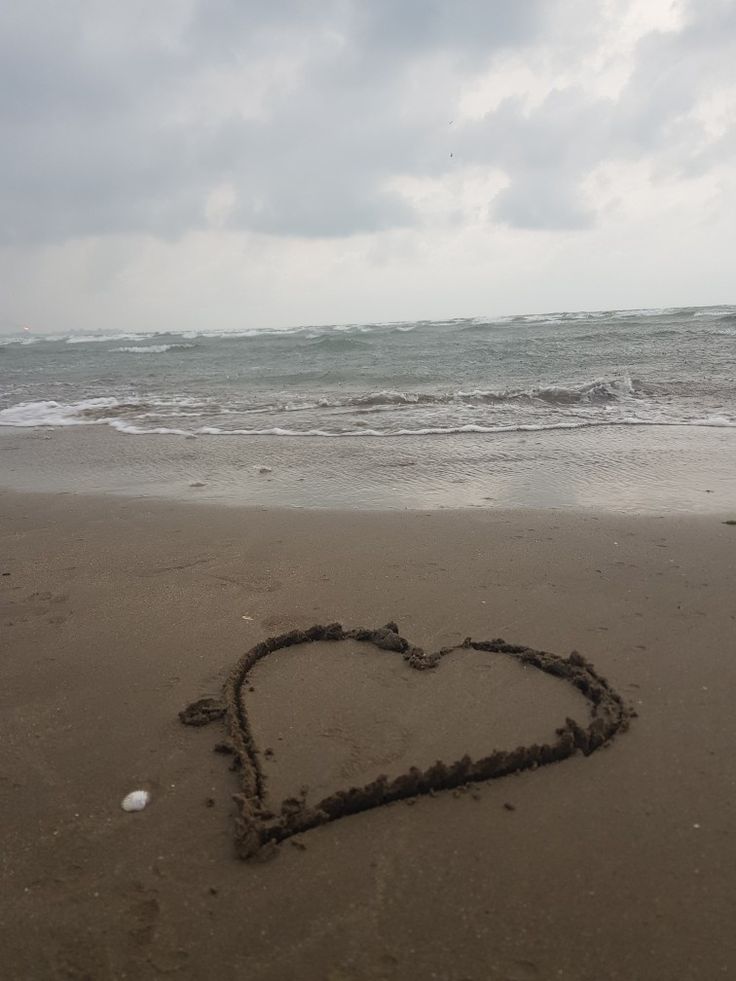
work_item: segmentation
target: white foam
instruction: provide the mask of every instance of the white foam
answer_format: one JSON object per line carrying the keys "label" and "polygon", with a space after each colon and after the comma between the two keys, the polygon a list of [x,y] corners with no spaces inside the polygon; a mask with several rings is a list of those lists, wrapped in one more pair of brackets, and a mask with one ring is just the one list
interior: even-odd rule
{"label": "white foam", "polygon": [[726,316],[736,315],[736,306],[725,306],[711,309],[698,310],[692,314],[693,319],[709,318],[720,318]]}
{"label": "white foam", "polygon": [[[101,412],[118,408],[125,403],[115,397],[86,399],[76,403],[61,403],[50,400],[19,403],[0,411],[0,425],[24,428],[35,427],[58,427],[101,423],[106,419],[94,416]],[[86,412],[91,415],[85,417]]]}
{"label": "white foam", "polygon": [[[625,377],[617,380],[599,379],[585,385],[569,388],[550,386],[521,393],[530,401],[535,416],[539,416],[538,400],[551,403],[556,409],[552,417],[538,421],[498,422],[434,425],[425,425],[378,428],[338,428],[331,424],[298,429],[275,426],[228,428],[212,425],[187,428],[160,425],[164,419],[197,419],[213,415],[231,417],[236,411],[223,408],[217,402],[180,397],[168,397],[145,401],[136,396],[90,398],[71,403],[48,400],[23,402],[0,410],[0,426],[25,428],[106,425],[126,435],[228,436],[235,437],[253,436],[343,438],[426,436],[472,433],[482,434],[580,429],[598,426],[687,426],[721,428],[736,428],[734,416],[723,412],[701,417],[674,416],[669,410],[663,415],[655,407],[636,397],[633,383]],[[409,407],[427,401],[431,404],[457,399],[511,401],[520,395],[475,392],[420,396],[386,391],[373,396],[361,396],[331,403],[325,400],[314,408],[349,408],[362,413],[366,398],[370,407],[374,399],[385,400],[388,406],[405,405],[401,412],[403,419]],[[309,405],[275,406],[276,411],[310,409]],[[244,407],[237,411],[245,415],[269,410],[258,406],[250,410]],[[629,406],[632,414],[625,416],[620,414],[621,406]],[[569,407],[576,409],[570,419]]]}
{"label": "white foam", "polygon": [[633,316],[642,318],[664,316],[673,314],[677,312],[677,308],[631,308],[633,309],[617,310],[613,312],[613,316],[617,319],[626,319]]}
{"label": "white foam", "polygon": [[181,344],[166,344],[138,346],[125,346],[112,349],[113,353],[158,354],[173,350],[178,350],[193,349],[197,345],[190,343],[185,343]]}
{"label": "white foam", "polygon": [[188,437],[194,437],[198,431],[193,432],[189,430],[165,427],[158,427],[144,428],[117,418],[116,419],[100,420],[105,422],[112,428],[122,433],[129,435],[174,435]]}
{"label": "white foam", "polygon": [[297,412],[318,408],[335,408],[380,409],[398,406],[437,405],[470,402],[490,402],[495,403],[527,401],[540,401],[564,406],[577,403],[584,405],[595,402],[613,402],[627,399],[637,394],[636,386],[628,374],[617,378],[597,378],[576,386],[554,385],[496,391],[489,389],[479,389],[438,392],[407,392],[392,390],[383,390],[354,395],[336,396],[323,395],[314,400],[294,401],[255,406],[244,409],[248,414],[275,411]]}
{"label": "white foam", "polygon": [[157,335],[143,332],[137,332],[133,333],[127,332],[128,333],[108,334],[102,333],[73,335],[65,336],[49,337],[50,340],[64,341],[68,344],[99,343],[128,340],[145,340]]}
{"label": "white foam", "polygon": [[8,337],[0,337],[0,347],[11,346],[11,345],[26,346],[36,344],[45,339],[45,338],[38,336],[12,336]]}
{"label": "white foam", "polygon": [[483,434],[556,431],[625,426],[736,428],[736,421],[723,417],[714,416],[701,419],[685,420],[645,419],[634,417],[628,417],[616,420],[591,420],[571,422],[485,426],[477,424],[468,424],[456,426],[385,430],[365,429],[337,431],[320,429],[294,430],[277,427],[258,429],[224,429],[208,426],[198,428],[192,431],[163,427],[144,429],[119,419],[110,420],[109,424],[122,433],[133,435],[173,435],[191,437],[201,436],[244,437],[341,438],[385,438],[466,434]]}

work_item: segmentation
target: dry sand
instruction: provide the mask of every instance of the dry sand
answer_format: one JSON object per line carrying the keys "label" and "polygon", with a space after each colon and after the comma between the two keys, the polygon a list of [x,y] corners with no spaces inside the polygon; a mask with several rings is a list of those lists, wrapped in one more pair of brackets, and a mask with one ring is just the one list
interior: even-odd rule
{"label": "dry sand", "polygon": [[[713,979],[736,974],[736,848],[734,837],[736,774],[736,530],[714,515],[684,519],[539,512],[388,513],[268,511],[84,497],[3,494],[0,545],[2,890],[0,894],[0,962],[4,978],[190,978],[352,981],[424,978],[523,981],[538,979]],[[629,730],[600,752],[453,793],[398,803],[318,828],[284,843],[272,861],[242,863],[234,855],[232,794],[239,788],[228,757],[211,752],[222,731],[181,727],[176,713],[198,695],[218,695],[226,675],[243,651],[270,634],[335,619],[353,627],[397,621],[405,637],[431,651],[464,639],[497,637],[563,654],[579,649],[639,713]],[[252,669],[251,720],[262,748],[269,791],[276,800],[308,784],[310,798],[410,766],[548,738],[567,715],[586,712],[579,695],[553,679],[485,655],[458,654],[434,672],[408,672],[400,657],[343,641],[274,655]],[[151,803],[142,813],[123,813],[119,801],[137,787],[151,791]]]}

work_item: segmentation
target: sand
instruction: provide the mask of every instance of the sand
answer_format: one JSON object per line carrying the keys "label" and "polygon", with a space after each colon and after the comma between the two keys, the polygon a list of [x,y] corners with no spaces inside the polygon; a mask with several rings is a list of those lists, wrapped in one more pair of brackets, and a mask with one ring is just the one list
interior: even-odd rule
{"label": "sand", "polygon": [[[0,894],[0,965],[8,978],[190,978],[357,981],[380,979],[712,979],[736,973],[736,848],[734,841],[736,770],[736,530],[724,515],[648,517],[525,511],[401,513],[265,510],[65,495],[6,495],[1,496],[0,562],[2,890]],[[224,681],[243,653],[266,637],[331,621],[370,628],[394,620],[409,642],[431,652],[472,639],[497,638],[566,656],[576,648],[638,714],[607,747],[516,775],[375,808],[292,836],[261,861],[240,861],[234,844],[240,774],[229,769],[233,756],[212,751],[227,736],[221,720],[199,729],[181,725],[178,712],[198,696],[220,697]],[[399,654],[346,640],[277,652],[251,669],[247,698],[268,791],[274,801],[304,792],[306,801],[442,759],[549,740],[566,719],[589,711],[581,695],[558,679],[482,651],[457,651],[433,671],[412,672]],[[136,788],[151,792],[150,804],[137,814],[122,811],[121,800]]]}

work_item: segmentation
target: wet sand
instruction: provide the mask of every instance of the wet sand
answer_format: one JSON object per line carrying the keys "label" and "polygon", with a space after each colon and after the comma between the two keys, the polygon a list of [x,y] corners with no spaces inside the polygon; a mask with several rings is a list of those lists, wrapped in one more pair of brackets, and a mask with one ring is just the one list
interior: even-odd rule
{"label": "wet sand", "polygon": [[647,514],[678,513],[682,515],[718,513],[732,505],[736,474],[736,430],[730,428],[633,426],[519,433],[465,434],[452,439],[423,436],[391,438],[353,437],[326,439],[223,436],[191,439],[172,435],[131,436],[112,432],[105,426],[89,425],[55,429],[0,427],[0,488],[20,492],[80,492],[182,500],[224,505],[372,510],[424,510],[464,508],[599,510]]}
{"label": "wet sand", "polygon": [[[343,512],[240,509],[111,498],[4,494],[0,498],[0,587],[3,885],[0,901],[0,962],[10,978],[190,978],[358,981],[378,979],[711,979],[736,973],[736,846],[734,839],[736,772],[736,529],[721,522],[735,515],[644,517],[546,511]],[[638,713],[629,729],[600,751],[460,790],[395,803],[318,827],[285,841],[269,861],[243,862],[235,856],[238,775],[214,746],[226,736],[219,721],[200,729],[181,726],[177,712],[200,695],[216,696],[241,654],[269,635],[337,620],[349,627],[397,622],[403,637],[431,652],[464,640],[498,638],[564,655],[578,649]],[[269,791],[275,801],[305,789],[306,801],[416,765],[549,739],[569,715],[588,711],[578,693],[554,678],[481,654],[455,653],[432,672],[411,672],[398,654],[342,641],[276,653],[251,669],[248,697]],[[150,790],[152,803],[140,814],[123,813],[119,801],[136,787]]]}

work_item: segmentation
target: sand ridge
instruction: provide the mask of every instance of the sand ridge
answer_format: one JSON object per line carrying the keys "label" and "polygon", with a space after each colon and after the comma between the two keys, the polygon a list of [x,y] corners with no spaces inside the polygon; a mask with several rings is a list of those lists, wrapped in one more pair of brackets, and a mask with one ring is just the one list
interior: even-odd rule
{"label": "sand ridge", "polygon": [[[293,836],[329,822],[399,801],[499,778],[564,760],[580,751],[586,757],[626,729],[635,713],[587,660],[574,650],[568,658],[520,645],[507,644],[503,639],[476,642],[467,637],[461,644],[429,654],[400,636],[398,626],[392,621],[381,628],[345,630],[340,623],[320,625],[267,638],[246,652],[237,662],[225,683],[222,700],[211,698],[197,699],[178,714],[184,725],[201,726],[225,717],[230,742],[219,742],[214,750],[234,753],[234,768],[240,772],[240,792],[234,796],[239,811],[236,823],[236,849],[240,858],[249,859]],[[262,659],[279,650],[316,641],[358,640],[384,650],[400,653],[409,668],[420,671],[436,669],[443,658],[462,648],[506,655],[570,684],[583,695],[590,705],[590,719],[585,728],[569,717],[556,731],[556,739],[552,743],[521,745],[509,751],[497,750],[475,761],[467,754],[450,764],[439,760],[425,770],[414,767],[390,781],[384,774],[362,787],[353,786],[327,796],[314,806],[308,806],[305,796],[285,798],[276,814],[265,804],[265,780],[260,761],[261,754],[248,717],[245,691],[248,687],[248,673]]]}

